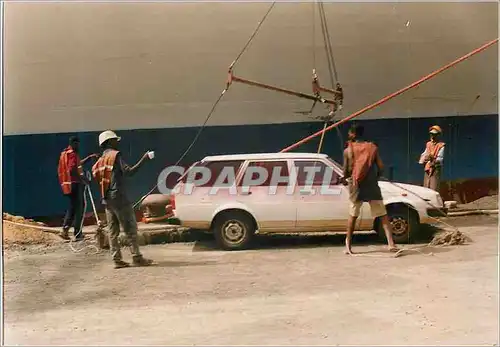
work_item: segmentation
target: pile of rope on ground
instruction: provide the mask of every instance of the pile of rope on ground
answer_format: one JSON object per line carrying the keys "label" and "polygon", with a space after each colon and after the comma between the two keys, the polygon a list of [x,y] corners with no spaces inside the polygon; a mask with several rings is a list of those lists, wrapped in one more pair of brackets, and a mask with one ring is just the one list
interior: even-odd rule
{"label": "pile of rope on ground", "polygon": [[472,239],[457,229],[457,230],[446,231],[438,232],[433,238],[429,244],[429,246],[444,246],[461,245],[471,243]]}

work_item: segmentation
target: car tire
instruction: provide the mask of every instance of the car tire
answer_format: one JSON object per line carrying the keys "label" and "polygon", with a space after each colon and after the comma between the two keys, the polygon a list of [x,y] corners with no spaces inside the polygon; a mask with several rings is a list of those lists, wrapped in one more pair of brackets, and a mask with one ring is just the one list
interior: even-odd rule
{"label": "car tire", "polygon": [[255,227],[253,221],[250,216],[243,212],[234,211],[225,213],[217,217],[214,223],[213,228],[215,239],[219,248],[226,250],[241,250],[249,248],[254,238],[256,228]]}
{"label": "car tire", "polygon": [[[397,205],[395,206],[388,206],[387,212],[393,231],[393,239],[395,243],[411,243],[417,238],[417,234],[419,230],[418,214],[412,209],[403,205]],[[384,229],[380,220],[377,220],[376,227],[377,232],[381,241],[387,242]]]}

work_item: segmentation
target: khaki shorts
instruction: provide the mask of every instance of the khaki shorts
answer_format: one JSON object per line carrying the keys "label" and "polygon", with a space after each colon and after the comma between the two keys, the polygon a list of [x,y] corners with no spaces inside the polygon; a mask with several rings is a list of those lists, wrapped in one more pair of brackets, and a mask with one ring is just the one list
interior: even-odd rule
{"label": "khaki shorts", "polygon": [[[387,214],[387,212],[384,204],[383,201],[379,200],[375,200],[369,202],[372,218],[375,218],[383,216]],[[363,202],[361,201],[358,201],[354,202],[350,202],[349,214],[353,217],[359,217],[360,212]]]}

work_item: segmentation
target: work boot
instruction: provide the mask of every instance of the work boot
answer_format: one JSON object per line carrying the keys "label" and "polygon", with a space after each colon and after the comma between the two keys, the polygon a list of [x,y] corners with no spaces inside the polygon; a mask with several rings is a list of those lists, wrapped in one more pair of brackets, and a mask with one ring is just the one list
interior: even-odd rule
{"label": "work boot", "polygon": [[62,239],[66,240],[70,240],[69,233],[68,234],[68,229],[64,228],[63,229],[60,234],[59,234]]}
{"label": "work boot", "polygon": [[114,261],[114,268],[116,269],[125,268],[130,266],[130,264],[122,260],[118,260]]}
{"label": "work boot", "polygon": [[133,257],[133,265],[136,266],[149,266],[153,264],[153,261],[149,259],[147,259],[142,256],[136,256],[138,257]]}

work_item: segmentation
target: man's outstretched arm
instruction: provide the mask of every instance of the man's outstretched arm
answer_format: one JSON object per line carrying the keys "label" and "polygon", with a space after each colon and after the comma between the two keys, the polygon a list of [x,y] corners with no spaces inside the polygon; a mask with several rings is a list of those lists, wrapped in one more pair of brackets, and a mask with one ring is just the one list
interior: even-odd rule
{"label": "man's outstretched arm", "polygon": [[95,154],[91,154],[86,157],[85,158],[81,160],[81,164],[84,165],[89,159],[94,158],[98,158],[99,156],[100,155],[93,153]]}
{"label": "man's outstretched arm", "polygon": [[79,165],[81,165],[81,160],[79,164],[76,153],[71,153],[68,158],[68,164],[70,171],[70,175],[74,177],[77,177],[80,182],[86,184],[90,183],[89,182],[86,178],[86,177],[79,173]]}
{"label": "man's outstretched arm", "polygon": [[133,166],[132,167],[125,163],[120,154],[118,158],[117,158],[120,162],[121,167],[124,174],[128,176],[132,176],[133,175],[137,172],[139,168],[144,162],[148,157],[146,152],[141,159]]}

